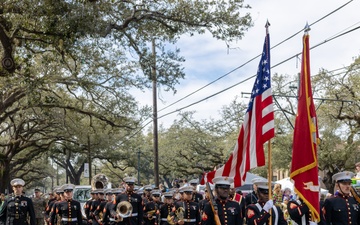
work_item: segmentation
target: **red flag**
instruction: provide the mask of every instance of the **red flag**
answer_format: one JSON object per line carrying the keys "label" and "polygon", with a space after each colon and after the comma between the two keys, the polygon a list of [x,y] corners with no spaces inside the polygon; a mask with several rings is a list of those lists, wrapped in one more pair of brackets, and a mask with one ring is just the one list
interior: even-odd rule
{"label": "red flag", "polygon": [[267,28],[266,31],[266,35],[261,58],[258,69],[255,83],[253,87],[250,100],[240,132],[237,142],[234,149],[226,163],[220,168],[205,174],[203,177],[202,182],[211,182],[212,178],[216,176],[226,176],[234,178],[234,186],[237,187],[242,186],[246,176],[246,172],[253,168],[265,165],[265,157],[263,148],[263,144],[274,136],[274,118],[270,71],[270,40]]}
{"label": "red flag", "polygon": [[302,67],[301,68],[297,115],[295,123],[293,142],[293,146],[291,170],[290,178],[294,180],[295,193],[305,202],[311,211],[313,220],[318,222],[320,221],[319,210],[319,189],[318,171],[317,148],[318,134],[316,114],[315,107],[313,101],[312,91],[310,77],[309,37],[307,30],[303,37]]}

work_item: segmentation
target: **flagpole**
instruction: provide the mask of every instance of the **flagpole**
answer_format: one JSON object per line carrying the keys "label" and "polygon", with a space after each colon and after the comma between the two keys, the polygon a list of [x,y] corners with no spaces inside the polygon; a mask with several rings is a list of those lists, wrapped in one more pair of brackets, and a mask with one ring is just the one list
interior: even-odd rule
{"label": "flagpole", "polygon": [[[271,156],[272,155],[271,148],[271,138],[268,142],[268,182],[269,196],[269,200],[273,198],[272,193],[272,173]],[[266,37],[268,34],[268,28],[270,25],[268,19],[265,25],[266,31]],[[269,212],[270,216],[269,221],[269,225],[272,225],[272,212],[270,209]],[[269,52],[266,53],[269,55]],[[269,49],[268,47],[267,49]]]}
{"label": "flagpole", "polygon": [[[269,139],[268,144],[268,175],[269,173],[268,178],[268,182],[269,196],[269,200],[273,198],[272,193],[272,173],[271,156],[271,142]],[[272,225],[272,212],[273,211],[269,210],[270,217],[269,221],[269,225]]]}

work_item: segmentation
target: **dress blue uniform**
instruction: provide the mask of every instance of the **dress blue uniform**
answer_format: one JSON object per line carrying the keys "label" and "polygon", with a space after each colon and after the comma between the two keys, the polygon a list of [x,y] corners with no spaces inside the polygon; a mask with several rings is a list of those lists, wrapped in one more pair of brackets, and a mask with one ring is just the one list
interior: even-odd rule
{"label": "dress blue uniform", "polygon": [[284,218],[283,211],[277,206],[273,204],[272,200],[269,200],[265,203],[263,199],[267,198],[269,193],[268,186],[268,181],[265,179],[257,179],[252,182],[256,185],[257,189],[257,195],[259,198],[257,203],[248,205],[246,211],[246,220],[248,225],[257,225],[270,224],[270,215],[271,217],[271,225],[288,225]]}
{"label": "dress blue uniform", "polygon": [[[119,223],[121,224],[128,225],[142,225],[143,223],[143,216],[142,197],[138,194],[132,191],[126,190],[124,193],[120,194],[116,197],[115,204],[116,205],[121,202],[124,201],[128,201],[132,206],[132,212],[130,216],[126,218],[123,218],[123,221]],[[136,178],[131,177],[127,177],[123,179],[127,185],[132,185],[136,182]]]}
{"label": "dress blue uniform", "polygon": [[[35,213],[33,203],[31,199],[22,195],[18,195],[16,196],[12,196],[7,198],[1,208],[0,213],[0,225],[28,225],[27,217],[29,219],[30,225],[36,225]],[[26,183],[21,179],[14,179],[10,182],[13,188],[19,186],[23,187]]]}
{"label": "dress blue uniform", "polygon": [[[353,197],[348,194],[343,193],[340,187],[341,184],[338,184],[340,189],[339,194],[326,199],[324,203],[323,210],[325,218],[326,224],[331,225],[360,225],[360,211],[359,204]],[[351,185],[351,179],[354,175],[354,173],[345,171],[346,172],[341,172],[334,174],[332,178],[334,182],[341,183],[345,183],[345,185]]]}
{"label": "dress blue uniform", "polygon": [[[59,224],[68,225],[81,225],[82,223],[82,218],[81,207],[80,202],[77,201],[72,199],[65,199],[67,200],[57,202],[54,206],[50,215],[50,225],[54,225],[55,223],[55,218],[60,219],[61,223]],[[74,188],[74,185],[70,184],[66,184],[62,186],[62,188],[65,192],[72,192]],[[58,215],[59,217],[56,216]]]}

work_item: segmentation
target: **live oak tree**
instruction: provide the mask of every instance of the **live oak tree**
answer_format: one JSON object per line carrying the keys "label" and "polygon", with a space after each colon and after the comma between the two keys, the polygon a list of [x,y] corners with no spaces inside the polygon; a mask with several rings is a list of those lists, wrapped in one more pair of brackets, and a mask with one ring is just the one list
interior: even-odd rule
{"label": "live oak tree", "polygon": [[[21,158],[20,152],[25,151],[30,154],[40,154],[47,151],[56,141],[69,138],[59,131],[66,129],[58,120],[52,121],[60,113],[62,120],[71,113],[79,114],[120,130],[122,135],[129,133],[137,128],[143,115],[148,110],[137,108],[135,99],[128,93],[131,88],[148,88],[153,78],[150,70],[154,65],[150,43],[155,38],[157,50],[156,60],[158,84],[167,90],[175,91],[174,86],[184,75],[181,64],[184,60],[179,53],[179,49],[171,47],[182,35],[209,32],[216,38],[229,42],[241,38],[252,23],[250,15],[240,12],[248,7],[241,0],[221,1],[123,1],[41,0],[36,2],[29,0],[5,0],[0,3],[0,49],[2,64],[0,68],[1,102],[0,112],[1,132],[1,191],[5,188],[10,178],[18,174],[18,170],[11,171],[10,163],[16,158]],[[28,163],[28,159],[19,162]],[[81,141],[77,145],[85,145]],[[88,125],[84,130],[91,129]]]}

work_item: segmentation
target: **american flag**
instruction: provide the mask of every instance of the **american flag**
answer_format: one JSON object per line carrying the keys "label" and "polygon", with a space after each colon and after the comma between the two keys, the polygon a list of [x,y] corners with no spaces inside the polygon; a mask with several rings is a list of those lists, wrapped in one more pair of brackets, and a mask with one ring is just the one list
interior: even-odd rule
{"label": "american flag", "polygon": [[246,172],[253,168],[265,165],[265,156],[263,146],[264,143],[274,137],[274,117],[271,84],[270,61],[270,37],[267,28],[266,31],[266,35],[261,58],[258,68],[257,75],[251,94],[250,100],[240,132],[237,142],[234,149],[226,163],[220,168],[203,175],[202,183],[211,182],[212,178],[218,176],[226,176],[234,178],[234,186],[237,187],[242,186],[244,181],[246,178]]}

